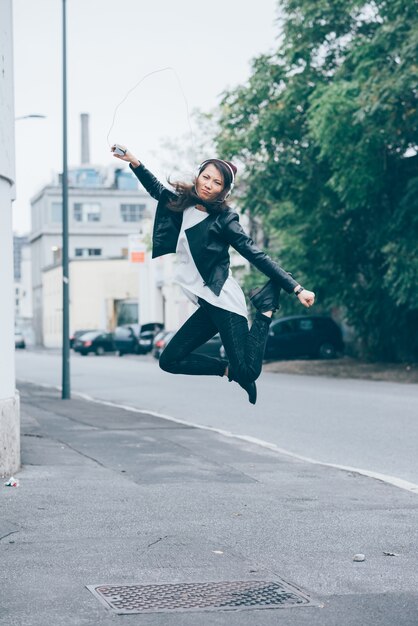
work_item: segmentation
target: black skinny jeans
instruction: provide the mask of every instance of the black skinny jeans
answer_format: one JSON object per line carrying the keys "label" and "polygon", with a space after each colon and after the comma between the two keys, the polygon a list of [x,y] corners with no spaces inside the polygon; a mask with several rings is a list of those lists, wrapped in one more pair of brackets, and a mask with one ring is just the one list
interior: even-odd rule
{"label": "black skinny jeans", "polygon": [[[263,357],[271,319],[258,311],[250,330],[246,318],[238,314],[217,307],[199,298],[199,307],[178,331],[167,345],[161,354],[159,362],[161,368],[165,371],[176,374],[203,375],[214,375],[223,376],[227,365],[229,365],[236,380],[243,385],[256,380],[261,373]],[[190,353],[214,336],[219,331],[228,360],[197,354]]]}

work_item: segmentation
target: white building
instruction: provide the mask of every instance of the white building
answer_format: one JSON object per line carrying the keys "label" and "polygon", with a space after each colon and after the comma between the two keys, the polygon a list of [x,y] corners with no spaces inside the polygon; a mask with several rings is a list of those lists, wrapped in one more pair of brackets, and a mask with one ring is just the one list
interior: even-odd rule
{"label": "white building", "polygon": [[[137,233],[149,224],[154,211],[155,201],[144,191],[138,189],[136,178],[129,170],[112,170],[112,180],[106,179],[106,173],[99,168],[85,165],[70,170],[69,177],[69,251],[70,263],[83,259],[109,259],[119,260],[128,258],[128,238],[130,234]],[[62,196],[61,185],[57,182],[45,187],[31,200],[32,222],[32,230],[29,237],[31,248],[33,306],[34,329],[37,343],[44,344],[43,330],[45,313],[43,287],[43,272],[61,263],[62,237]],[[75,321],[70,318],[71,331],[76,330]]]}
{"label": "white building", "polygon": [[[105,259],[83,258],[74,260],[69,264],[70,305],[70,317],[72,328],[76,330],[103,329],[113,329],[124,315],[123,321],[130,322],[136,320],[138,291],[138,275],[137,268],[126,259]],[[62,343],[62,265],[56,265],[45,269],[42,274],[43,312],[43,325],[42,329],[45,347],[60,347]]]}
{"label": "white building", "polygon": [[0,283],[2,298],[0,310],[0,476],[9,475],[20,467],[20,423],[19,398],[15,383],[14,334],[14,309],[15,305],[13,259],[12,202],[15,197],[14,180],[15,176],[14,104],[13,91],[13,71],[12,6],[11,0],[0,0],[0,174]]}
{"label": "white building", "polygon": [[16,320],[16,324],[23,329],[32,327],[32,284],[31,267],[30,246],[26,245],[22,247],[21,256],[21,271],[19,285],[20,296],[19,305],[19,314]]}
{"label": "white building", "polygon": [[14,287],[15,309],[15,327],[23,333],[26,343],[30,345],[34,343],[33,331],[32,306],[31,269],[30,254],[30,248],[28,240],[26,236],[18,236],[14,235],[13,240],[14,264]]}

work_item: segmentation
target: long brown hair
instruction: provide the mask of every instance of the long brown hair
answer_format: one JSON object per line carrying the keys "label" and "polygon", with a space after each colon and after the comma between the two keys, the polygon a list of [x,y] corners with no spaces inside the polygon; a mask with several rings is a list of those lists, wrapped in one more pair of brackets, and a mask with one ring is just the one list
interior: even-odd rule
{"label": "long brown hair", "polygon": [[198,173],[198,177],[211,162],[215,166],[223,177],[224,185],[223,189],[216,200],[212,202],[208,202],[199,197],[196,190],[196,177],[191,185],[182,181],[172,181],[168,177],[168,182],[175,190],[177,198],[171,201],[167,204],[168,208],[176,212],[182,212],[186,209],[197,204],[202,205],[206,208],[209,213],[219,213],[230,208],[226,201],[225,197],[231,187],[232,179],[231,174],[223,164],[218,162],[214,163],[213,160],[208,160]]}

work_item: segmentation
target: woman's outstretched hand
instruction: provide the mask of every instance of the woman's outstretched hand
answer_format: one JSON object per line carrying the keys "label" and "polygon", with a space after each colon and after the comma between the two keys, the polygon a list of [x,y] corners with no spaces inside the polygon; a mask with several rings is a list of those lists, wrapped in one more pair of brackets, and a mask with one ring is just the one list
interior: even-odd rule
{"label": "woman's outstretched hand", "polygon": [[314,304],[315,298],[315,293],[311,291],[304,289],[297,296],[299,300],[304,306],[308,308],[312,306]]}
{"label": "woman's outstretched hand", "polygon": [[140,164],[139,160],[128,150],[126,146],[119,144],[116,145],[126,151],[124,155],[120,155],[116,153],[115,154],[116,144],[114,144],[111,148],[111,152],[112,152],[114,157],[127,162],[132,163],[133,166],[136,167]]}

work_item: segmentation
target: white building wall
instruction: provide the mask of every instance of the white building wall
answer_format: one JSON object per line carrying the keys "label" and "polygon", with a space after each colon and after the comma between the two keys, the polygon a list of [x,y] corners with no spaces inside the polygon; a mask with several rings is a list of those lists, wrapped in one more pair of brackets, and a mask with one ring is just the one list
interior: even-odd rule
{"label": "white building wall", "polygon": [[20,293],[21,294],[20,303],[19,317],[16,324],[23,334],[27,345],[32,346],[35,342],[35,336],[33,328],[33,319],[31,269],[30,245],[26,245],[22,247],[21,270]]}
{"label": "white building wall", "polygon": [[29,245],[25,245],[22,249],[21,272],[21,291],[20,314],[21,318],[27,320],[31,320],[33,315],[32,306],[32,294],[31,259],[30,249]]}
{"label": "white building wall", "polygon": [[41,238],[37,238],[35,241],[31,242],[31,272],[32,294],[33,326],[35,337],[36,344],[43,344],[42,323],[42,274],[41,269],[42,265],[43,249]]}
{"label": "white building wall", "polygon": [[[143,192],[135,190],[124,190],[107,187],[99,188],[87,188],[69,187],[69,255],[71,260],[76,259],[76,249],[101,249],[101,258],[122,258],[127,249],[129,234],[137,233],[140,228],[148,228],[154,212],[155,201]],[[57,186],[46,186],[31,200],[32,231],[30,235],[32,266],[33,314],[33,326],[37,343],[47,345],[43,333],[48,324],[43,319],[44,312],[43,308],[44,296],[42,292],[42,272],[59,261],[57,253],[62,247],[62,224],[55,220],[52,208],[53,203],[60,203],[62,199],[61,188]],[[100,222],[79,222],[74,219],[74,206],[76,202],[99,203],[101,207]],[[140,222],[123,222],[121,214],[121,203],[128,204],[145,204],[145,218]],[[105,309],[102,317],[106,319]]]}
{"label": "white building wall", "polygon": [[21,287],[19,282],[15,282],[14,285],[14,316],[15,322],[19,316],[20,307],[21,291]]}
{"label": "white building wall", "polygon": [[[70,283],[70,333],[82,329],[98,329],[111,330],[114,326],[114,314],[115,300],[136,300],[138,296],[138,278],[136,267],[124,259],[102,260],[85,259],[77,261],[71,261],[69,277]],[[62,343],[62,269],[60,265],[43,271],[43,331],[44,343],[46,347],[61,347]]]}
{"label": "white building wall", "polygon": [[13,76],[12,5],[11,0],[0,0],[0,167],[0,284],[2,297],[0,309],[0,475],[10,474],[20,467],[20,434],[19,401],[15,386],[14,337],[14,280],[13,257],[12,201],[15,197],[14,188],[15,168]]}

